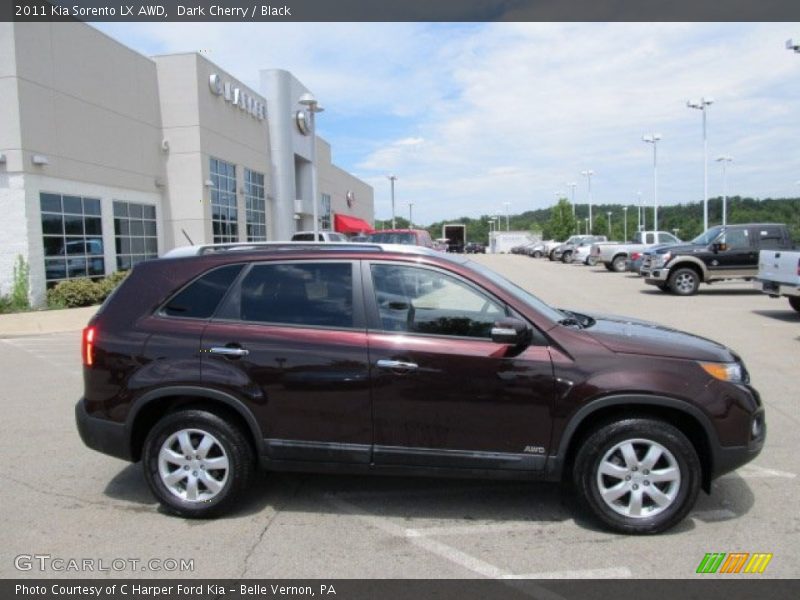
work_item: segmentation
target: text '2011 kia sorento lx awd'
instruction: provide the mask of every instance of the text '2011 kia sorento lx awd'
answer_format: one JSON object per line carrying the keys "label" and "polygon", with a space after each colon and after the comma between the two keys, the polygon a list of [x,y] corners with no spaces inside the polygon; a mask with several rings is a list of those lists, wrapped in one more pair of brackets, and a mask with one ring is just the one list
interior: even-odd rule
{"label": "text '2011 kia sorento lx awd'", "polygon": [[362,244],[200,246],[137,265],[83,331],[84,394],[76,408],[78,430],[87,446],[119,458],[143,462],[146,481],[166,509],[187,518],[219,515],[240,499],[259,465],[267,469],[510,478],[572,482],[585,507],[609,529],[627,533],[658,533],[676,524],[690,512],[701,487],[708,493],[713,479],[748,462],[760,452],[765,440],[764,409],[739,356],[719,343],[646,322],[556,310],[490,270],[463,258],[422,249]]}

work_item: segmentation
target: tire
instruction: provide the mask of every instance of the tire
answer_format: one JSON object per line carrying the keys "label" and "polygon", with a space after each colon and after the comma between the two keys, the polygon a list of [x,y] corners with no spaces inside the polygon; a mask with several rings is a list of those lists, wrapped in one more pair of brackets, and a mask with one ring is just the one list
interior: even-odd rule
{"label": "tire", "polygon": [[566,264],[572,262],[572,255],[573,255],[572,251],[567,251],[562,254],[561,261]]}
{"label": "tire", "polygon": [[554,261],[556,260],[555,255],[555,251],[551,251],[549,254],[549,259],[550,261]]}
{"label": "tire", "polygon": [[657,285],[658,289],[659,289],[664,292],[671,292],[669,284],[659,284]]}
{"label": "tire", "polygon": [[613,269],[614,271],[612,264],[604,262],[603,265],[607,271],[608,270],[609,272],[613,272]]}
{"label": "tire", "polygon": [[541,251],[534,251],[532,255],[533,258],[540,258],[543,256],[543,252]]}
{"label": "tire", "polygon": [[798,296],[789,296],[788,299],[790,305],[795,311],[800,312],[800,297]]}
{"label": "tire", "polygon": [[[581,501],[598,520],[614,531],[629,534],[653,534],[667,530],[683,520],[694,505],[700,488],[702,476],[701,464],[694,446],[680,430],[664,421],[645,417],[629,417],[599,426],[582,443],[574,463],[573,482]],[[659,455],[656,461],[648,466],[650,450]],[[661,482],[650,481],[653,476],[659,477]],[[637,508],[637,496],[640,503]]]}
{"label": "tire", "polygon": [[587,266],[591,266],[591,267],[595,266],[597,261],[596,257],[590,255],[586,258],[585,263]]}
{"label": "tire", "polygon": [[612,261],[611,265],[614,272],[620,273],[625,271],[627,257],[624,255],[617,255]]}
{"label": "tire", "polygon": [[[164,416],[150,431],[144,443],[143,463],[147,482],[155,496],[167,511],[183,517],[194,518],[206,518],[216,516],[227,511],[241,499],[253,476],[255,464],[254,451],[244,434],[238,427],[221,417],[203,410],[185,410]],[[190,452],[199,452],[204,444],[209,444],[205,456],[199,453],[193,456]],[[217,469],[208,468],[212,464],[221,467]],[[186,472],[184,478],[177,474]]]}
{"label": "tire", "polygon": [[684,296],[688,296],[696,294],[700,282],[700,278],[697,272],[691,268],[686,267],[678,269],[669,275],[669,286],[672,292],[678,295]]}

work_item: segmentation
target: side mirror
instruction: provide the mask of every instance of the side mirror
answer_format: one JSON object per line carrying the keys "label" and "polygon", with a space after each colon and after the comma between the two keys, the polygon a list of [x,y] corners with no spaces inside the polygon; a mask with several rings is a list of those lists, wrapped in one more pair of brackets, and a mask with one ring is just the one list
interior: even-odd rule
{"label": "side mirror", "polygon": [[505,318],[495,322],[491,330],[491,336],[492,342],[500,344],[523,345],[529,342],[531,335],[531,331],[528,325],[524,322],[515,318]]}
{"label": "side mirror", "polygon": [[717,242],[712,245],[712,250],[715,252],[723,252],[727,251],[728,247],[726,243],[722,242]]}

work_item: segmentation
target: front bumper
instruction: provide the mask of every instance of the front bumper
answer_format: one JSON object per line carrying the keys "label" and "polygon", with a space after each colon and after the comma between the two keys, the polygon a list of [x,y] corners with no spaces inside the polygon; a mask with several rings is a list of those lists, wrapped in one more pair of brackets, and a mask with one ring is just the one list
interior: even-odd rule
{"label": "front bumper", "polygon": [[663,267],[648,270],[642,266],[641,273],[645,278],[645,283],[652,285],[662,285],[667,282],[669,275],[669,268]]}
{"label": "front bumper", "polygon": [[80,399],[76,405],[75,410],[76,422],[79,435],[86,446],[102,453],[126,460],[132,460],[131,450],[126,429],[124,424],[90,416],[86,411],[84,398]]}
{"label": "front bumper", "polygon": [[756,458],[763,448],[766,438],[766,432],[767,428],[763,408],[754,415],[754,420],[758,421],[760,425],[758,435],[753,437],[747,445],[743,446],[726,447],[722,446],[717,448],[714,457],[714,463],[712,467],[712,479],[717,478],[740,467]]}

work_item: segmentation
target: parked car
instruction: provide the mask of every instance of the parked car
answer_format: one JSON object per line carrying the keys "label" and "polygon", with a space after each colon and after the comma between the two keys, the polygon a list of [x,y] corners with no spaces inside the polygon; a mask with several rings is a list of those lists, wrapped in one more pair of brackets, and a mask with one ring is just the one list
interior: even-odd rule
{"label": "parked car", "polygon": [[775,298],[782,296],[787,297],[791,307],[796,311],[800,312],[800,252],[767,250],[761,250],[759,256],[759,264],[755,287]]}
{"label": "parked car", "polygon": [[[317,231],[317,242],[347,242],[348,238],[344,234],[330,231]],[[301,231],[294,233],[290,241],[297,242],[314,242],[314,231]]]}
{"label": "parked car", "polygon": [[760,250],[790,250],[793,246],[789,230],[785,224],[765,223],[761,224],[741,224],[713,227],[687,244],[660,246],[646,251],[641,270],[647,284],[655,285],[664,291],[670,291],[679,295],[691,295],[696,293],[700,284],[733,279],[753,280],[758,273],[758,255]]}
{"label": "parked car", "polygon": [[511,248],[510,251],[511,254],[523,254],[527,255],[530,249],[537,245],[537,242],[526,242],[528,243],[518,245]]}
{"label": "parked car", "polygon": [[372,243],[409,245],[433,248],[434,244],[429,232],[425,230],[415,229],[390,229],[375,232],[369,235],[369,241]]}
{"label": "parked car", "polygon": [[560,260],[566,263],[571,262],[571,256],[576,246],[586,243],[591,244],[597,242],[604,242],[608,240],[605,235],[583,235],[581,236],[573,236],[566,241],[565,243],[555,247],[550,253],[550,260]]}
{"label": "parked car", "polygon": [[681,240],[669,232],[661,231],[638,231],[631,242],[597,244],[593,251],[597,264],[602,263],[608,271],[623,272],[626,267],[625,263],[629,255],[633,252],[641,252],[660,244],[682,244]]}
{"label": "parked car", "polygon": [[570,258],[570,262],[593,266],[594,264],[594,258],[591,254],[591,249],[593,245],[587,242],[575,246]]}
{"label": "parked car", "polygon": [[130,461],[141,461],[148,487],[167,511],[186,517],[209,517],[227,512],[241,499],[259,467],[276,470],[474,476],[571,481],[584,506],[606,527],[623,533],[655,533],[672,527],[689,513],[701,488],[710,493],[712,480],[752,460],[762,449],[766,435],[764,408],[741,359],[734,351],[707,339],[627,318],[583,314],[554,308],[479,263],[418,247],[379,247],[369,244],[277,244],[184,247],[137,266],[91,319],[82,337],[84,395],[76,405],[77,430],[88,447]]}
{"label": "parked car", "polygon": [[633,251],[630,255],[626,260],[625,267],[625,271],[640,274],[640,270],[643,262],[644,253],[639,251]]}
{"label": "parked car", "polygon": [[484,245],[478,242],[468,242],[464,248],[464,252],[468,254],[486,253],[486,249]]}

